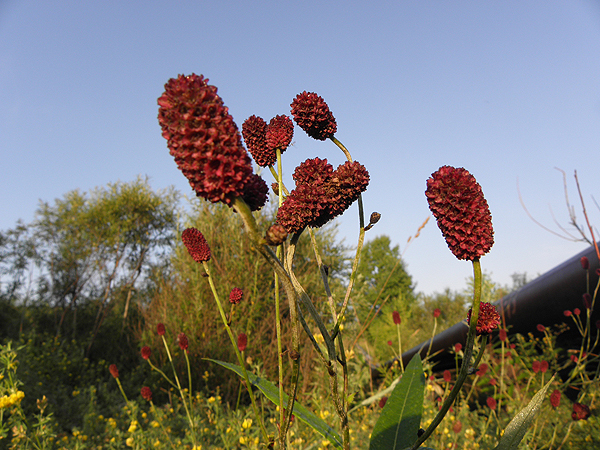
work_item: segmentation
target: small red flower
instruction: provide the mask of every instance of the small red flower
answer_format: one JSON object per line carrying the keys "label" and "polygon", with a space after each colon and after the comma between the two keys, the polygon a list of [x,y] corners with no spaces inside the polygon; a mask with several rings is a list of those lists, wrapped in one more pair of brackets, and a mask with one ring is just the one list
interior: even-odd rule
{"label": "small red flower", "polygon": [[565,310],[563,313],[565,317],[570,317],[572,314],[573,313],[569,310]]}
{"label": "small red flower", "polygon": [[387,343],[389,346],[392,346],[393,344],[394,343],[390,340],[388,340]]}
{"label": "small red flower", "polygon": [[573,361],[571,362],[577,363],[578,361],[578,357],[575,355],[571,355],[570,358]]}
{"label": "small red flower", "polygon": [[457,434],[462,430],[462,423],[458,420],[454,422],[453,427],[452,427],[454,432]]}
{"label": "small red flower", "polygon": [[589,268],[589,260],[587,257],[583,256],[580,260],[581,265],[584,270],[588,270]]}
{"label": "small red flower", "polygon": [[446,383],[449,383],[451,381],[452,377],[451,372],[448,370],[444,370],[443,374],[443,378]]}
{"label": "small red flower", "polygon": [[541,367],[541,363],[538,361],[534,361],[532,365],[532,369],[534,373],[538,373],[539,372]]}
{"label": "small red flower", "polygon": [[463,346],[461,343],[456,343],[454,347],[455,354],[456,353],[458,353],[462,350]]}
{"label": "small red flower", "polygon": [[503,342],[505,342],[507,339],[507,331],[504,329],[500,329],[499,334],[499,339]]}
{"label": "small red flower", "polygon": [[187,351],[189,344],[187,336],[183,333],[180,333],[178,336],[178,342],[179,346],[182,350]]}
{"label": "small red flower", "polygon": [[141,388],[141,395],[145,400],[150,401],[152,400],[152,392],[150,388],[146,386],[145,386]]}
{"label": "small red flower", "polygon": [[149,359],[151,355],[151,351],[150,347],[146,346],[143,346],[141,350],[141,355],[143,359],[147,360]]}
{"label": "small red flower", "polygon": [[546,329],[544,325],[540,324],[539,323],[536,327],[539,332],[545,332]]}
{"label": "small red flower", "polygon": [[489,368],[488,364],[482,363],[478,366],[478,369],[476,373],[476,375],[480,377],[484,376],[487,372]]}
{"label": "small red flower", "polygon": [[494,243],[492,222],[488,204],[483,195],[481,187],[473,176],[466,169],[443,166],[428,179],[426,194],[430,209],[433,214],[450,250],[459,260],[473,260],[478,259],[489,251]]}
{"label": "small red flower", "polygon": [[209,261],[211,257],[211,251],[202,233],[195,228],[188,228],[183,231],[181,238],[191,257],[198,263]]}
{"label": "small red flower", "polygon": [[245,333],[241,333],[238,335],[237,342],[238,349],[241,353],[242,352],[247,348],[247,344],[248,340],[247,336]]}
{"label": "small red flower", "polygon": [[315,93],[304,92],[297,95],[294,99],[291,105],[291,112],[297,125],[302,129],[311,137],[318,140],[325,140],[334,136],[337,129],[336,121],[328,106],[322,98]]}
{"label": "small red flower", "polygon": [[119,378],[119,372],[117,367],[115,364],[111,364],[109,367],[109,371],[111,375],[115,378]]}
{"label": "small red flower", "polygon": [[389,397],[385,396],[381,398],[379,402],[379,407],[382,408],[384,407],[387,402],[388,398]]}
{"label": "small red flower", "polygon": [[540,363],[540,370],[542,373],[546,373],[549,368],[549,364],[548,361],[544,360],[543,359]]}
{"label": "small red flower", "polygon": [[496,400],[492,397],[489,397],[486,399],[486,403],[487,405],[490,409],[495,410],[497,406],[497,404]]}
{"label": "small red flower", "polygon": [[276,161],[276,153],[272,149],[268,148],[266,139],[267,123],[260,117],[253,115],[244,121],[242,128],[242,134],[247,147],[250,153],[257,164],[262,167],[272,166]]}
{"label": "small red flower", "polygon": [[550,397],[550,399],[551,405],[555,408],[557,408],[559,406],[561,398],[561,392],[557,389],[555,389],[552,393]]}
{"label": "small red flower", "polygon": [[400,315],[398,311],[393,311],[392,316],[393,316],[393,320],[394,324],[399,325],[401,324],[401,319]]}
{"label": "small red flower", "polygon": [[433,314],[434,318],[438,318],[441,314],[441,310],[439,308],[435,308]]}
{"label": "small red flower", "polygon": [[231,290],[229,297],[229,302],[232,304],[239,304],[241,301],[243,297],[243,293],[242,289],[236,287]]}
{"label": "small red flower", "polygon": [[573,406],[572,419],[576,421],[581,420],[587,420],[591,414],[590,408],[586,405],[585,405],[578,403],[574,403]]}
{"label": "small red flower", "polygon": [[274,152],[279,148],[280,152],[282,153],[287,149],[291,142],[293,137],[293,122],[287,115],[278,115],[271,120],[266,130],[266,135],[267,147]]}
{"label": "small red flower", "polygon": [[160,337],[161,336],[165,335],[165,325],[163,323],[159,323],[157,326],[157,333]]}
{"label": "small red flower", "polygon": [[[495,306],[490,303],[485,302],[481,302],[480,307],[479,314],[476,327],[476,335],[488,334],[498,327],[500,323],[500,316]],[[470,326],[470,322],[472,309],[469,309],[467,321]]]}
{"label": "small red flower", "polygon": [[573,311],[573,315],[574,314],[577,316],[579,316],[581,312],[579,308],[575,308]]}
{"label": "small red flower", "polygon": [[492,386],[496,386],[497,384],[497,380],[495,378],[491,378],[489,382],[490,385]]}
{"label": "small red flower", "polygon": [[592,303],[592,298],[590,294],[588,293],[584,293],[583,296],[583,304],[586,309],[591,309]]}

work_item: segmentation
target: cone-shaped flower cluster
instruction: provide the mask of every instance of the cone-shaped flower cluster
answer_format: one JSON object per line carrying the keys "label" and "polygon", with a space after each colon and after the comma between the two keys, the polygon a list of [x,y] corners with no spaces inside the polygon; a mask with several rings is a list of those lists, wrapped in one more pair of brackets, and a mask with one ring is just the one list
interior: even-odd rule
{"label": "cone-shaped flower cluster", "polygon": [[318,140],[325,140],[334,136],[337,129],[336,121],[326,102],[318,94],[305,92],[296,96],[291,105],[291,112],[296,123],[311,137]]}
{"label": "cone-shaped flower cluster", "polygon": [[369,175],[364,166],[357,162],[347,162],[339,167],[334,171],[332,166],[324,159],[315,158],[306,160],[297,167],[293,175],[297,187],[290,193],[278,211],[277,222],[283,226],[288,233],[294,233],[303,229],[307,226],[320,227],[335,217],[343,213],[367,188],[369,181]]}
{"label": "cone-shaped flower cluster", "polygon": [[243,297],[243,293],[242,289],[236,287],[231,290],[229,297],[229,302],[232,304],[239,304],[241,301]]}
{"label": "cone-shaped flower cluster", "polygon": [[165,330],[165,326],[163,323],[159,323],[158,325],[157,323],[157,333],[160,337],[161,336],[165,335],[166,329]]}
{"label": "cone-shaped flower cluster", "polygon": [[[222,100],[217,94],[217,88],[207,84],[208,80],[201,75],[193,74],[189,76],[180,75],[168,81],[163,94],[158,100],[159,108],[158,119],[162,129],[162,134],[168,142],[170,153],[198,196],[202,197],[212,202],[223,202],[230,205],[235,197],[243,197],[248,183],[257,181],[251,179],[252,171],[251,161],[241,142],[241,137],[237,127]],[[263,206],[266,201],[266,192],[263,201],[254,203]]]}
{"label": "cone-shaped flower cluster", "polygon": [[182,234],[182,240],[189,253],[195,261],[199,263],[210,260],[211,254],[210,248],[201,232],[195,228],[186,228]]}
{"label": "cone-shaped flower cluster", "polygon": [[150,357],[152,352],[151,351],[150,347],[146,346],[143,346],[141,350],[141,355],[143,359],[148,360]]}
{"label": "cone-shaped flower cluster", "polygon": [[248,339],[246,334],[244,333],[239,333],[237,340],[238,351],[242,352],[247,348]]}
{"label": "cone-shaped flower cluster", "polygon": [[458,259],[469,260],[475,260],[488,252],[494,243],[491,216],[487,202],[484,197],[481,187],[474,178],[466,169],[443,166],[428,179],[426,194],[430,209],[436,218],[439,227],[451,251]]}
{"label": "cone-shaped flower cluster", "polygon": [[115,378],[119,378],[119,372],[117,367],[115,364],[111,364],[109,367],[109,371],[111,375]]}
{"label": "cone-shaped flower cluster", "polygon": [[180,333],[178,336],[178,343],[180,348],[185,351],[186,350],[188,349],[189,344],[187,336],[183,333]]}
{"label": "cone-shaped flower cluster", "polygon": [[[484,302],[480,302],[480,308],[477,322],[476,331],[476,335],[489,334],[497,328],[500,323],[500,316],[495,306],[490,303]],[[469,309],[467,317],[467,322],[470,326],[470,322],[472,309]]]}
{"label": "cone-shaped flower cluster", "polygon": [[152,400],[152,393],[151,389],[147,386],[145,386],[141,388],[141,395],[145,400],[150,401]]}
{"label": "cone-shaped flower cluster", "polygon": [[282,154],[290,144],[293,136],[293,123],[290,118],[284,115],[279,115],[273,118],[268,124],[260,117],[254,115],[245,120],[242,126],[242,134],[247,147],[252,156],[257,164],[262,167],[266,167],[274,165],[277,159],[277,155],[276,150],[279,149]]}

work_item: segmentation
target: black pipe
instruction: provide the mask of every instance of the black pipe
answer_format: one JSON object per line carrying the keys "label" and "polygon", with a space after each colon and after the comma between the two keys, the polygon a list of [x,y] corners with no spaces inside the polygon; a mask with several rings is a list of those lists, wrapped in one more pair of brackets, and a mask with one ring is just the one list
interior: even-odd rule
{"label": "black pipe", "polygon": [[[581,266],[581,257],[587,257],[590,265],[589,274],[589,288],[592,295],[598,283],[599,276],[596,272],[600,265],[595,249],[591,246],[512,293],[494,303],[497,307],[506,325],[510,328],[508,333],[519,333],[524,334],[535,331],[538,324],[548,326],[565,322],[564,311],[578,308],[584,318],[586,311],[583,301],[583,295],[587,290],[586,272]],[[439,362],[447,356],[451,356],[446,350],[459,343],[464,345],[468,329],[465,320],[447,329],[433,338],[401,354],[405,367],[413,356],[419,351],[422,357],[426,357],[431,341],[431,354],[441,352],[432,359]],[[592,314],[592,328],[599,318],[600,303],[598,303],[595,310]],[[454,361],[452,356],[452,366],[454,366]]]}

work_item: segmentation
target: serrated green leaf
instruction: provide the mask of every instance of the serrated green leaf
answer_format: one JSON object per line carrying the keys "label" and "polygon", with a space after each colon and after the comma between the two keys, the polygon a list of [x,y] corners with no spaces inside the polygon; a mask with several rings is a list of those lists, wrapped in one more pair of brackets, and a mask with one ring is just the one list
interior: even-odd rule
{"label": "serrated green leaf", "polygon": [[[305,407],[297,402],[294,402],[293,413],[297,418],[311,427],[325,438],[331,442],[336,448],[341,450],[343,446],[341,437],[337,434],[335,430]],[[257,387],[265,396],[276,405],[282,407],[279,403],[279,391],[277,387],[269,381],[254,374],[249,372],[249,378],[252,385]],[[207,360],[218,364],[236,373],[243,379],[243,371],[241,367],[237,365],[221,361],[205,358]],[[287,404],[289,396],[284,393],[284,402]]]}
{"label": "serrated green leaf", "polygon": [[420,425],[423,407],[425,380],[421,359],[418,352],[411,360],[400,380],[389,397],[373,430],[369,450],[401,450],[411,446],[417,439],[417,435]]}
{"label": "serrated green leaf", "polygon": [[506,428],[504,433],[494,450],[516,450],[518,446],[540,409],[547,392],[554,378],[554,375],[547,384],[537,392],[527,406],[524,408],[514,417]]}

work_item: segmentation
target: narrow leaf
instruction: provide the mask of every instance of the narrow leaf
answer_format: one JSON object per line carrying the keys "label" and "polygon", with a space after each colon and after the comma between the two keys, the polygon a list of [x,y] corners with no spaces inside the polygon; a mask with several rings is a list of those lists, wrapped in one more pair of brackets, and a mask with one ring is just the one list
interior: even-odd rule
{"label": "narrow leaf", "polygon": [[425,380],[421,359],[418,352],[411,360],[402,376],[385,405],[372,433],[369,450],[400,450],[410,447],[417,439],[423,408]]}
{"label": "narrow leaf", "polygon": [[554,375],[547,384],[537,392],[527,406],[518,413],[511,421],[507,427],[498,445],[494,450],[516,450],[518,446],[540,409],[547,392],[554,379]]}
{"label": "narrow leaf", "polygon": [[[311,427],[325,438],[329,440],[336,448],[341,450],[343,446],[341,437],[337,434],[335,430],[309,410],[297,402],[294,402],[293,413],[298,419],[304,422]],[[267,398],[279,407],[285,407],[288,401],[289,396],[284,393],[284,405],[279,405],[279,391],[277,387],[269,381],[263,378],[259,377],[252,373],[248,373],[251,384],[257,387]],[[243,378],[243,371],[241,367],[237,365],[207,358],[205,359],[218,364],[233,371]]]}

